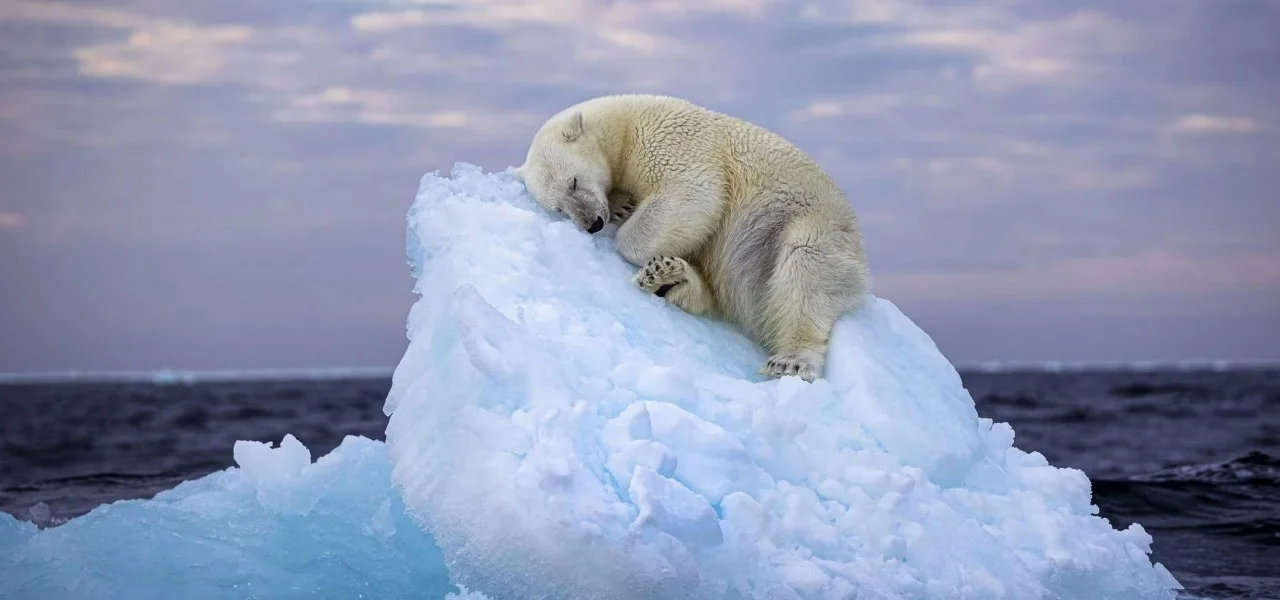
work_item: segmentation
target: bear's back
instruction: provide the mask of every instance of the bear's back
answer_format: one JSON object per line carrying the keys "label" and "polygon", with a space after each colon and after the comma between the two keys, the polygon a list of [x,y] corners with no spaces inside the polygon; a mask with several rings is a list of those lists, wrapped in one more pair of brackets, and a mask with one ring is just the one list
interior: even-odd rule
{"label": "bear's back", "polygon": [[783,136],[747,120],[710,109],[680,98],[660,95],[631,94],[602,97],[623,110],[634,121],[639,143],[655,155],[651,160],[660,161],[650,169],[669,171],[686,169],[696,165],[700,168],[713,166],[727,170],[727,176],[748,187],[767,186],[778,180],[789,180],[818,186],[839,193],[834,183],[813,158]]}

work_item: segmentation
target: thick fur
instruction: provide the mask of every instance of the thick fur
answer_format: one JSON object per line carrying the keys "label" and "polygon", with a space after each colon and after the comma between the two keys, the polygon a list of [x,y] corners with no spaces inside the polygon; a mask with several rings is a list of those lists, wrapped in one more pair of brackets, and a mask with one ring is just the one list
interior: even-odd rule
{"label": "thick fur", "polygon": [[840,189],[811,158],[782,137],[750,123],[676,98],[646,95],[618,95],[594,98],[561,111],[539,129],[517,174],[537,201],[548,209],[564,212],[583,229],[595,233],[603,222],[619,224],[615,243],[624,258],[639,268],[634,283],[691,313],[725,318],[773,353],[761,372],[770,376],[796,375],[810,382],[821,375],[831,329],[840,315],[858,308],[869,289],[869,273],[855,215]]}

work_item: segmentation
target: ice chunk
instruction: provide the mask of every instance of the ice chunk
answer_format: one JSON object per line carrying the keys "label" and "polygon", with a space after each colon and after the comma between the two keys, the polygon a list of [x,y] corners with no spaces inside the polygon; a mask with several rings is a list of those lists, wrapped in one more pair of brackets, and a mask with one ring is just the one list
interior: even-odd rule
{"label": "ice chunk", "polygon": [[809,384],[794,378],[767,381],[755,374],[767,356],[729,326],[682,312],[630,284],[633,267],[618,257],[609,234],[592,236],[536,206],[510,171],[489,174],[460,163],[449,176],[426,175],[408,217],[407,256],[420,298],[410,311],[407,327],[410,344],[396,370],[386,406],[392,477],[410,514],[434,536],[457,583],[489,597],[630,598],[1172,598],[1178,582],[1148,558],[1150,538],[1137,524],[1118,532],[1094,513],[1088,478],[1013,447],[1012,428],[980,418],[957,373],[927,335],[885,299],[870,298],[865,309],[840,321],[834,331],[825,378]]}
{"label": "ice chunk", "polygon": [[442,598],[457,590],[449,582],[441,554],[431,538],[410,520],[390,483],[390,465],[383,443],[351,436],[332,452],[312,463],[308,449],[290,435],[276,449],[260,442],[237,442],[234,455],[239,465],[157,494],[153,499],[115,502],[53,528],[41,529],[0,512],[0,599],[13,600],[191,599],[196,600],[256,598]]}
{"label": "ice chunk", "polygon": [[633,523],[633,530],[646,525],[652,525],[688,545],[699,546],[714,546],[722,543],[722,535],[716,515],[706,498],[695,493],[678,482],[663,476],[645,466],[637,466],[631,479],[629,493],[638,510],[637,518]]}

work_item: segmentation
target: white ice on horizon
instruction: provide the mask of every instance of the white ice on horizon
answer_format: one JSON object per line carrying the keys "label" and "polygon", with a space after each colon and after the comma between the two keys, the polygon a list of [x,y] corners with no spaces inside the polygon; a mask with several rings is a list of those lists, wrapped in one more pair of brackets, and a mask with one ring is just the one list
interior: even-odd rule
{"label": "white ice on horizon", "polygon": [[493,598],[529,597],[858,599],[893,598],[1069,599],[1172,598],[1179,585],[1163,567],[1149,562],[1150,538],[1138,524],[1118,532],[1095,513],[1086,476],[1012,447],[1013,429],[979,417],[956,371],[927,336],[887,300],[876,298],[834,330],[825,379],[809,384],[794,378],[767,380],[755,374],[766,355],[726,325],[684,313],[630,284],[632,268],[618,256],[608,235],[591,236],[535,206],[515,177],[459,163],[450,176],[425,175],[408,218],[408,254],[420,295],[408,318],[409,346],[397,367],[386,406],[392,477],[408,512],[435,537],[454,581]]}

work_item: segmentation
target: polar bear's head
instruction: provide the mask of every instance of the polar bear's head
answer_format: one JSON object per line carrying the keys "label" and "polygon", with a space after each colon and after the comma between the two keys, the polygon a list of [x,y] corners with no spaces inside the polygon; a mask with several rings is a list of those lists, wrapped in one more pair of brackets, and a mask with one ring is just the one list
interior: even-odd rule
{"label": "polar bear's head", "polygon": [[537,202],[546,209],[565,213],[580,227],[592,234],[600,231],[609,220],[608,195],[612,187],[611,171],[599,138],[588,128],[581,111],[576,110],[566,115],[557,115],[541,127],[533,139],[524,164],[516,170],[516,176],[525,183],[527,189]]}

